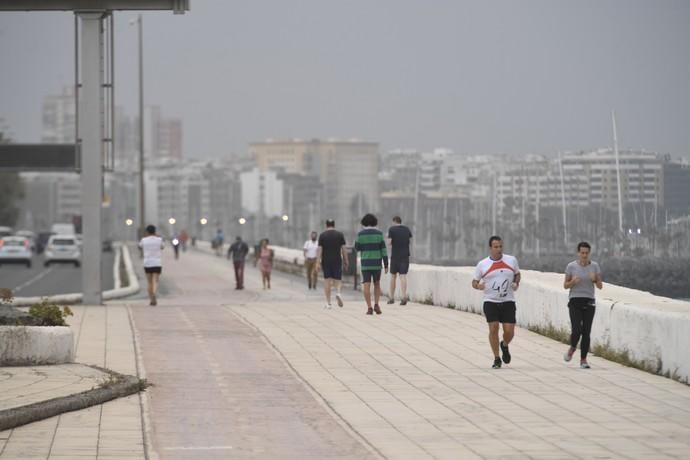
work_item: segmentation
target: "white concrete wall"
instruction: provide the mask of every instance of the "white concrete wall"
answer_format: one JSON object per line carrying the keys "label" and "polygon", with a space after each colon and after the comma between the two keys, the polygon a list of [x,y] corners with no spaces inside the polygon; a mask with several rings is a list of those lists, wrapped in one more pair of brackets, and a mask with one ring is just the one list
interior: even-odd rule
{"label": "white concrete wall", "polygon": [[59,326],[54,327],[36,326],[0,326],[0,366],[11,365],[58,364],[73,362],[74,358],[73,332],[69,327]]}
{"label": "white concrete wall", "polygon": [[[627,352],[630,358],[680,378],[690,380],[690,303],[653,295],[647,292],[626,288],[604,283],[603,289],[596,291],[597,309],[592,331],[592,345],[602,345],[620,353]],[[411,301],[431,303],[442,306],[452,306],[461,310],[482,314],[482,292],[470,288],[474,267],[444,267],[412,264],[408,278],[408,290]],[[516,293],[518,326],[527,327],[549,327],[569,331],[570,323],[567,305],[568,293],[562,286],[563,274],[523,270],[520,288]],[[276,262],[303,265],[302,251],[275,247]],[[389,276],[385,274],[382,279],[384,293],[388,290]]]}

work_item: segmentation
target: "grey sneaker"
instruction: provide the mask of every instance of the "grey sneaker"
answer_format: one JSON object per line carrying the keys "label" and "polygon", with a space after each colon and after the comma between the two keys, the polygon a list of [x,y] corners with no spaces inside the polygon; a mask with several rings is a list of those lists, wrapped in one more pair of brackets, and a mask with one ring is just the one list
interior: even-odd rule
{"label": "grey sneaker", "polygon": [[389,298],[389,300],[387,302],[388,305],[394,304],[395,302],[393,298]]}
{"label": "grey sneaker", "polygon": [[570,362],[575,351],[574,349],[570,348],[569,348],[563,356],[564,361],[566,362]]}
{"label": "grey sneaker", "polygon": [[585,361],[580,363],[580,368],[583,369],[589,369],[591,368],[589,364]]}
{"label": "grey sneaker", "polygon": [[335,296],[337,303],[339,307],[343,307],[344,304],[342,299],[341,294],[337,293]]}
{"label": "grey sneaker", "polygon": [[400,305],[403,306],[407,305],[408,300],[406,299],[408,298],[405,298],[401,300]]}

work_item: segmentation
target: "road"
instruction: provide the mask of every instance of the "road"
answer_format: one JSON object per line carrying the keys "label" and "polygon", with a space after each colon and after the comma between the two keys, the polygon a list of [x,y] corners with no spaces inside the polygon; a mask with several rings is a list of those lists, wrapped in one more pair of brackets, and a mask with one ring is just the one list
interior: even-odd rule
{"label": "road", "polygon": [[[0,287],[11,288],[16,297],[26,297],[73,293],[81,292],[81,267],[75,267],[71,264],[53,264],[49,267],[43,267],[43,255],[33,255],[32,268],[28,268],[24,265],[18,264],[0,264]],[[103,285],[103,290],[109,290],[114,287],[113,272],[114,252],[104,252],[102,261]]]}

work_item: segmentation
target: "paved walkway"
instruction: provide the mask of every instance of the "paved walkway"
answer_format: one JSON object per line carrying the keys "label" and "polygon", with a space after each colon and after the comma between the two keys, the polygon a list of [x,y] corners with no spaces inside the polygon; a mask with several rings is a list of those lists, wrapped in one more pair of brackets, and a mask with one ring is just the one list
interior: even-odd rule
{"label": "paved walkway", "polygon": [[234,291],[229,280],[229,263],[211,256],[188,252],[178,261],[166,261],[162,282],[163,291],[157,307],[132,306],[148,378],[156,385],[149,392],[154,450],[161,459],[270,458],[320,459],[339,458],[365,459],[374,457],[309,391],[265,342],[262,336],[221,305],[230,300],[234,305],[251,304],[257,301],[258,275],[254,270],[249,271],[246,291]]}
{"label": "paved walkway", "polygon": [[[563,345],[519,328],[513,347],[513,364],[492,371],[485,321],[479,316],[427,305],[390,306],[379,316],[365,316],[361,294],[346,291],[346,306],[324,311],[320,292],[308,292],[301,279],[275,273],[272,291],[260,291],[258,272],[247,270],[247,291],[234,292],[230,265],[225,259],[188,251],[178,262],[166,259],[159,307],[149,307],[141,300],[130,301],[129,312],[121,304],[80,312],[79,361],[102,365],[124,373],[136,374],[137,366],[129,321],[131,315],[142,353],[138,370],[156,385],[142,398],[128,398],[0,434],[0,458],[142,458],[145,432],[151,458],[387,458],[396,459],[453,458],[690,458],[690,387],[593,357],[591,371],[562,363]],[[141,425],[141,407],[150,421]],[[84,457],[70,455],[82,446]]]}
{"label": "paved walkway", "polygon": [[[97,459],[102,460],[143,460],[145,456],[142,426],[142,414],[140,396],[134,395],[82,410],[64,414],[0,433],[0,459],[51,460]],[[77,363],[96,365],[131,375],[137,375],[136,355],[128,310],[125,305],[112,304],[106,307],[72,307],[75,315],[67,320],[75,332],[76,358]],[[33,391],[24,394],[23,404],[76,393],[91,388],[91,384],[99,380],[99,375],[86,370],[91,368],[77,364],[54,366],[37,366],[29,369],[46,377],[35,383]],[[26,379],[27,368],[0,368],[0,373],[19,375]],[[10,391],[15,387],[11,379],[0,381],[0,394]]]}
{"label": "paved walkway", "polygon": [[68,396],[76,393],[90,390],[101,385],[109,380],[109,374],[95,368],[81,364],[67,364],[58,366],[34,366],[0,367],[0,410],[6,410],[31,404],[37,401]]}

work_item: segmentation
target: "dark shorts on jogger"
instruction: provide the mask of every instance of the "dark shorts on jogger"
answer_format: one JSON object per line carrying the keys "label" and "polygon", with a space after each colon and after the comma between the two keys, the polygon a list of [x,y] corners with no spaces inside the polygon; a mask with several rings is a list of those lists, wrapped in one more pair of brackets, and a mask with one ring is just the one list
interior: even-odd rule
{"label": "dark shorts on jogger", "polygon": [[516,323],[516,305],[514,301],[498,302],[492,302],[484,301],[483,308],[484,313],[487,322],[496,322],[514,324]]}

